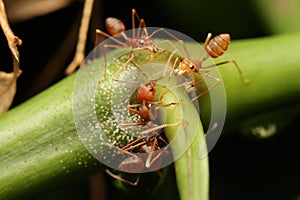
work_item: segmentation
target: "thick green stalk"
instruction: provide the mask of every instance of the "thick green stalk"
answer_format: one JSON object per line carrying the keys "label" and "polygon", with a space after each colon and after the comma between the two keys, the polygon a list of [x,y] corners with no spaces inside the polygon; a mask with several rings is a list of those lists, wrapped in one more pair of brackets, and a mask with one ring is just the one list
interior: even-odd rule
{"label": "thick green stalk", "polygon": [[262,1],[258,0],[257,0],[250,2],[253,4],[254,10],[256,10],[259,14],[263,23],[265,30],[266,30],[270,33],[282,33],[300,30],[300,23],[299,25],[300,15],[299,11],[300,7],[300,2],[296,0],[275,1],[269,0]]}
{"label": "thick green stalk", "polygon": [[80,142],[76,133],[72,115],[72,90],[75,76],[70,76],[58,84],[52,87],[2,116],[0,120],[0,144],[1,148],[0,153],[1,160],[0,165],[1,176],[0,177],[0,199],[19,199],[26,196],[35,196],[53,187],[57,187],[63,183],[79,177],[83,177],[90,173],[100,169],[99,162],[91,156]]}
{"label": "thick green stalk", "polygon": [[[224,82],[227,99],[227,110],[225,131],[228,132],[234,128],[238,128],[242,125],[243,121],[255,119],[257,116],[262,115],[268,112],[290,108],[290,113],[294,115],[300,112],[295,112],[300,99],[300,80],[298,76],[300,73],[300,32],[252,39],[233,41],[228,50],[223,56],[215,60],[216,63],[225,60],[235,59],[242,70],[245,77],[250,80],[250,84],[245,84],[239,79],[239,75],[234,66],[230,63],[219,67]],[[200,99],[203,122],[205,125],[210,118],[205,113],[209,112],[210,108],[205,106],[207,97]],[[285,121],[285,117],[282,121]]]}
{"label": "thick green stalk", "polygon": [[[81,143],[76,133],[72,115],[72,93],[74,81],[74,76],[70,76],[47,90],[0,117],[0,199],[19,199],[25,196],[35,196],[54,187],[58,187],[64,183],[69,182],[79,177],[86,176],[102,169],[98,161],[91,156]],[[227,96],[227,130],[240,126],[244,121],[252,119],[261,114],[294,105],[299,105],[300,81],[299,77],[300,71],[300,33],[232,42],[229,51],[219,60],[235,59],[244,72],[245,77],[252,81],[248,85],[241,83],[233,66],[221,66],[220,70],[224,80]],[[208,114],[210,109],[205,98],[201,98],[201,115],[206,123],[209,118]],[[180,165],[175,163],[178,177],[184,177],[178,173],[185,170],[178,170]],[[196,151],[186,157],[188,159],[198,155]],[[190,193],[185,191],[180,193],[185,197]],[[178,178],[180,188],[184,181]],[[195,146],[199,146],[199,140],[195,139]],[[192,151],[196,150],[193,145]]]}
{"label": "thick green stalk", "polygon": [[173,90],[173,93],[168,93],[164,96],[162,104],[166,104],[178,101],[179,98],[182,102],[175,107],[166,107],[167,115],[166,123],[175,123],[179,121],[183,123],[181,128],[184,128],[179,131],[177,126],[165,128],[165,132],[171,144],[173,155],[180,155],[179,159],[175,159],[175,170],[178,190],[182,200],[205,200],[209,199],[209,170],[208,157],[206,149],[206,143],[203,128],[199,118],[199,114],[195,106],[182,91]]}

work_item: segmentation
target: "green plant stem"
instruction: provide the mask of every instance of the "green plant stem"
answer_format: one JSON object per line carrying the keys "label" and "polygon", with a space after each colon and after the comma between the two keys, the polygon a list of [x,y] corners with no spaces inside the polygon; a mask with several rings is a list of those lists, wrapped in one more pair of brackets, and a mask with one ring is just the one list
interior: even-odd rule
{"label": "green plant stem", "polygon": [[[250,80],[250,84],[245,84],[239,79],[239,75],[234,66],[230,63],[219,67],[225,87],[227,99],[227,110],[225,132],[229,132],[240,127],[244,121],[257,118],[255,117],[271,111],[281,110],[289,107],[294,116],[296,113],[294,108],[298,107],[300,98],[300,80],[298,76],[300,73],[300,31],[294,33],[284,34],[253,39],[241,40],[233,41],[228,50],[223,56],[215,60],[216,63],[222,61],[233,59],[236,61],[242,70],[245,77]],[[209,116],[205,115],[211,109],[205,105],[207,97],[200,99],[202,116],[204,125],[209,121]],[[284,115],[281,121],[285,121]]]}
{"label": "green plant stem", "polygon": [[1,160],[0,167],[1,175],[0,180],[0,199],[19,199],[26,196],[36,196],[46,190],[57,186],[74,179],[85,176],[101,169],[98,161],[91,156],[80,142],[76,133],[72,115],[72,107],[71,98],[73,85],[75,76],[74,75],[67,78],[61,82],[14,109],[1,118],[0,133],[0,144],[1,148],[0,153]]}
{"label": "green plant stem", "polygon": [[[170,107],[166,108],[168,119],[167,117],[166,123],[175,123],[181,120],[183,124],[182,126],[183,130],[180,132],[177,127],[168,127],[163,130],[171,143],[173,155],[184,153],[179,158],[175,160],[175,169],[178,191],[179,189],[180,199],[185,200],[205,200],[209,199],[209,170],[208,157],[206,149],[206,143],[203,128],[199,118],[199,114],[195,106],[185,94],[184,92],[173,90],[173,93],[167,93],[162,100],[162,104],[166,104],[178,101],[179,98],[182,102],[174,108]],[[189,148],[183,151],[187,146]],[[178,138],[175,141],[174,138]]]}
{"label": "green plant stem", "polygon": [[[72,116],[72,93],[74,81],[74,76],[70,76],[47,90],[0,117],[0,199],[19,199],[25,196],[34,196],[73,180],[102,170],[102,166],[91,156],[78,139]],[[248,120],[262,113],[293,105],[299,105],[300,81],[299,77],[300,71],[300,33],[231,42],[230,50],[219,60],[235,59],[241,67],[246,78],[250,79],[251,83],[247,85],[240,82],[234,67],[221,66],[220,70],[223,77],[227,94],[227,107],[226,130],[239,127],[243,121]],[[208,121],[209,106],[205,106],[205,98],[201,98],[201,111],[204,122]]]}
{"label": "green plant stem", "polygon": [[300,29],[300,23],[299,25],[300,15],[299,11],[300,7],[300,2],[296,0],[274,1],[269,1],[271,0],[264,1],[256,0],[252,2],[254,10],[256,10],[259,14],[263,23],[265,29],[270,33],[282,33],[294,31],[299,31]]}

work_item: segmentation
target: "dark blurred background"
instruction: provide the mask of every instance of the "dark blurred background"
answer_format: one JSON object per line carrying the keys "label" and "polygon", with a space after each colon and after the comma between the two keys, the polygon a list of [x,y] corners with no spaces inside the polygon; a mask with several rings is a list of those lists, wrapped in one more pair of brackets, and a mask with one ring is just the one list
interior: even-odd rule
{"label": "dark blurred background", "polygon": [[[131,28],[131,9],[135,8],[140,16],[145,19],[147,26],[162,27],[173,29],[182,32],[200,42],[204,41],[208,32],[215,34],[226,32],[230,33],[233,40],[238,39],[258,37],[293,30],[292,26],[285,28],[280,27],[276,29],[276,15],[269,10],[281,8],[284,16],[289,17],[284,12],[297,2],[292,0],[285,1],[273,0],[268,0],[270,9],[264,12],[264,8],[269,7],[258,1],[220,0],[210,1],[188,0],[183,1],[163,0],[124,0],[120,1],[96,0],[93,12],[86,50],[87,53],[92,50],[94,43],[94,31],[97,27],[105,31],[104,22],[106,17],[116,17],[123,20],[127,28]],[[298,117],[290,127],[280,134],[272,138],[261,141],[245,138],[237,134],[232,136],[223,137],[210,154],[211,176],[211,196],[213,200],[256,199],[288,199],[295,200],[300,198],[299,181],[300,176],[299,147],[299,130],[295,130],[300,121]],[[13,32],[23,40],[23,44],[19,49],[21,57],[21,68],[24,72],[18,80],[17,93],[13,105],[16,106],[65,77],[64,71],[72,59],[75,49],[83,4],[82,0],[52,0],[53,7],[48,6],[38,7],[44,1],[34,0],[5,0],[9,19]],[[85,179],[61,189],[40,199],[88,199],[89,181]],[[11,72],[12,61],[5,37],[0,32],[0,70]],[[120,192],[120,196],[113,194],[114,198],[128,199],[118,190],[110,188],[110,192]],[[129,199],[144,198],[140,197],[129,196]],[[176,188],[174,183],[173,188],[176,194]],[[163,194],[158,196],[166,198]],[[298,30],[300,25],[294,28]],[[298,3],[296,8],[300,8]]]}
{"label": "dark blurred background", "polygon": [[[68,0],[64,5],[55,10],[43,13],[41,12],[31,17],[30,13],[36,13],[30,9],[30,4],[37,4],[38,1],[28,0],[28,5],[24,8],[23,4],[17,2],[26,2],[26,0],[20,0],[14,1],[8,0],[6,5],[13,32],[23,40],[23,45],[19,48],[21,57],[21,68],[24,72],[18,81],[18,89],[14,104],[16,105],[39,92],[64,77],[64,70],[72,59],[76,43],[81,14],[83,6],[83,1],[76,0],[72,1]],[[217,1],[213,4],[206,1],[200,3],[195,0],[188,0],[176,3],[170,0],[158,1],[125,0],[121,1],[101,1],[97,0],[94,7],[87,47],[87,52],[91,51],[94,45],[94,31],[96,27],[105,30],[104,23],[105,18],[111,16],[119,18],[123,20],[127,28],[131,29],[131,9],[135,8],[141,17],[145,19],[147,26],[170,28],[186,34],[200,42],[204,41],[208,32],[216,34],[226,32],[230,33],[233,39],[255,37],[268,34],[268,31],[262,28],[262,24],[259,21],[259,13],[257,13],[250,2],[245,1],[229,0],[224,3]],[[8,72],[11,65],[10,53],[7,47],[5,39],[1,33],[0,42],[1,47],[0,62],[0,67],[5,68]],[[20,9],[24,9],[23,18],[21,14],[15,15]],[[35,9],[39,9],[38,5]]]}

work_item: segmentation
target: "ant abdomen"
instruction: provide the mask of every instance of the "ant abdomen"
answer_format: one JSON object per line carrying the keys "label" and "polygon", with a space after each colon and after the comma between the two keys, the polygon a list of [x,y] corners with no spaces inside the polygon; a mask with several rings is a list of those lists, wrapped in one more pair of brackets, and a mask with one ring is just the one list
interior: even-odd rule
{"label": "ant abdomen", "polygon": [[125,159],[119,164],[118,168],[122,171],[124,171],[130,173],[139,173],[143,171],[144,167],[144,162],[140,157],[134,156],[133,157],[129,157]]}
{"label": "ant abdomen", "polygon": [[115,35],[120,33],[124,31],[125,31],[125,26],[124,24],[120,19],[112,17],[108,17],[105,21],[105,25],[107,30],[111,35]]}
{"label": "ant abdomen", "polygon": [[205,48],[207,52],[210,57],[215,58],[220,56],[224,54],[226,50],[227,50],[230,43],[230,35],[228,34],[221,34],[217,36],[216,36],[208,42],[208,43]]}

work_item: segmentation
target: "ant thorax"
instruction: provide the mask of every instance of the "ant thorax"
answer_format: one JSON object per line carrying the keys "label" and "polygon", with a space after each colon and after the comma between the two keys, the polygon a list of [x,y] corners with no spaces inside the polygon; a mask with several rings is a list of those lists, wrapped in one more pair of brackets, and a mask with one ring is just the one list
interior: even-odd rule
{"label": "ant thorax", "polygon": [[197,70],[197,63],[189,59],[185,58],[183,58],[179,63],[176,69],[174,69],[174,75],[178,76],[191,73],[192,72],[198,71]]}

